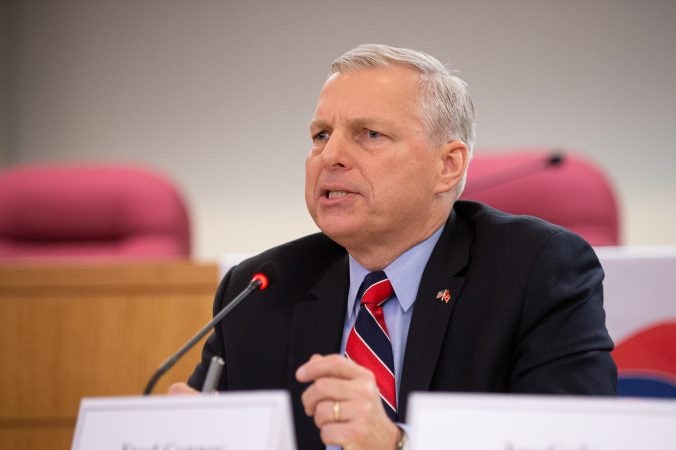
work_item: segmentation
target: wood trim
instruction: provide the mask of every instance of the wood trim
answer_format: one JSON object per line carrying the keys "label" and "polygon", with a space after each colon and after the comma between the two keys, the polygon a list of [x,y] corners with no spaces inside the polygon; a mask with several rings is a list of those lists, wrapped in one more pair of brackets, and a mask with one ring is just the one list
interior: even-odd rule
{"label": "wood trim", "polygon": [[[218,267],[214,264],[202,264],[183,261],[179,262],[128,263],[77,265],[0,265],[0,409],[0,434],[22,435],[27,429],[42,430],[44,436],[52,435],[46,428],[66,428],[72,433],[81,397],[97,396],[140,395],[148,379],[159,364],[197,331],[211,316],[213,296],[218,283]],[[165,392],[170,383],[186,379],[200,358],[200,344],[158,382],[155,393]],[[41,448],[56,448],[46,441]]]}

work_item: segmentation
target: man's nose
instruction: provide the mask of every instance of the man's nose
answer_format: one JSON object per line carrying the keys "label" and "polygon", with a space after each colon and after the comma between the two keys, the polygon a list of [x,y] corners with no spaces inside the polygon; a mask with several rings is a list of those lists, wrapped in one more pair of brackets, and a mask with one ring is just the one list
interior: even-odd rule
{"label": "man's nose", "polygon": [[322,159],[326,167],[331,168],[341,167],[346,168],[351,167],[353,159],[355,142],[350,134],[339,130],[335,130],[331,133],[322,153]]}
{"label": "man's nose", "polygon": [[327,168],[347,168],[350,166],[351,158],[352,143],[350,139],[342,133],[334,131],[330,136],[322,152],[322,161]]}

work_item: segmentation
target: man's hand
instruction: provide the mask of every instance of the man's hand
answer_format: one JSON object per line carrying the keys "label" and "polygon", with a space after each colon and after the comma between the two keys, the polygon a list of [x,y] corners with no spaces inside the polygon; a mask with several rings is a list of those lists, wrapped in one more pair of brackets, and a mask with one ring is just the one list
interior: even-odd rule
{"label": "man's hand", "polygon": [[171,385],[168,389],[168,395],[196,395],[200,393],[185,383],[181,382],[179,383],[175,383]]}
{"label": "man's hand", "polygon": [[397,443],[401,438],[401,430],[386,416],[373,373],[340,355],[334,354],[325,356],[315,355],[297,370],[296,377],[299,382],[312,383],[305,391],[301,398],[306,414],[314,417],[314,422],[320,430],[321,439],[325,444],[342,446],[346,450],[391,450],[396,448]]}

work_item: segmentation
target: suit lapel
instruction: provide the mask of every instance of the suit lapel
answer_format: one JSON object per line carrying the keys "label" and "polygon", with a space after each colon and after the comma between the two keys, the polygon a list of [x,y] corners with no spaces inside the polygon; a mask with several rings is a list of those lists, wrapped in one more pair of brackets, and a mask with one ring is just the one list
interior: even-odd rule
{"label": "suit lapel", "polygon": [[290,388],[298,441],[303,443],[309,448],[324,448],[319,436],[319,432],[312,419],[304,413],[300,397],[307,386],[296,381],[295,374],[297,368],[308,360],[314,353],[323,354],[336,353],[340,351],[349,285],[349,272],[347,254],[331,262],[318,281],[310,290],[308,298],[298,300],[293,314],[288,365],[288,384]]}
{"label": "suit lapel", "polygon": [[[472,234],[465,223],[453,213],[431,255],[423,274],[415,303],[408,335],[400,385],[399,402],[399,418],[403,419],[406,413],[407,399],[410,392],[429,390],[454,306],[465,282],[465,277],[460,275],[461,270],[467,265],[472,238]],[[450,300],[446,301],[442,298],[436,298],[440,293],[443,298],[446,289],[450,295]]]}
{"label": "suit lapel", "polygon": [[347,295],[349,287],[349,272],[346,254],[332,263],[322,275],[310,292],[310,297],[305,301],[299,301],[295,307],[293,316],[289,358],[289,375],[290,386],[299,387],[295,380],[295,372],[297,368],[308,360],[311,355],[316,353],[323,354],[336,353],[340,351],[344,320],[347,306]]}

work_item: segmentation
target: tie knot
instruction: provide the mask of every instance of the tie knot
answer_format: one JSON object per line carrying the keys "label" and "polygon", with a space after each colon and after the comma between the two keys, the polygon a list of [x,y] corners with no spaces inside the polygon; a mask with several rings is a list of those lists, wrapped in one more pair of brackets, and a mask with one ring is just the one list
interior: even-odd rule
{"label": "tie knot", "polygon": [[377,272],[372,272],[366,275],[359,291],[361,294],[361,303],[371,305],[380,305],[390,298],[394,292],[391,284],[386,275],[382,270]]}

